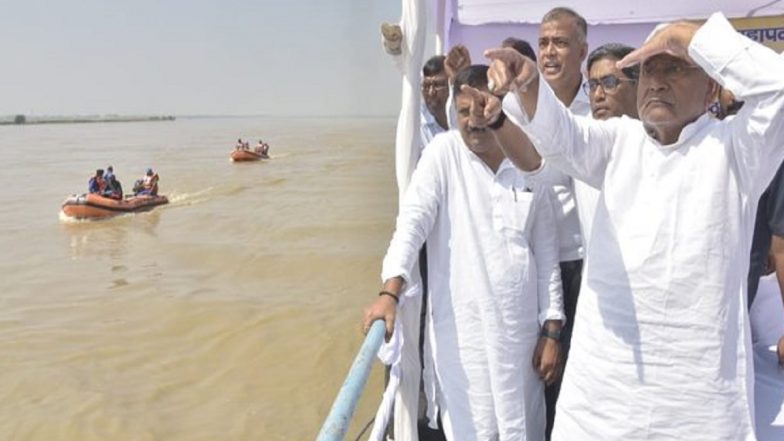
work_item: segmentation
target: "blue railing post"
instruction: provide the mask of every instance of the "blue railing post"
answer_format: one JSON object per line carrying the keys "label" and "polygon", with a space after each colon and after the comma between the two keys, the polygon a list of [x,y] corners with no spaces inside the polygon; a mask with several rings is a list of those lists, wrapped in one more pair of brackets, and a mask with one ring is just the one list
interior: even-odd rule
{"label": "blue railing post", "polygon": [[319,433],[316,441],[342,441],[350,423],[357,403],[367,382],[374,359],[383,341],[385,333],[384,320],[377,320],[372,325],[331,408],[330,412]]}

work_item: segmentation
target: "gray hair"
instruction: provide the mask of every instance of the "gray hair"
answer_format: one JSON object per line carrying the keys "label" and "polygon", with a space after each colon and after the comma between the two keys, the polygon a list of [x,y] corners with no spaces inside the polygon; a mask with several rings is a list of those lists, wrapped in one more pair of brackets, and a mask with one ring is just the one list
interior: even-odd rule
{"label": "gray hair", "polygon": [[565,17],[572,18],[575,22],[580,34],[579,37],[581,42],[585,42],[587,38],[587,23],[584,18],[572,9],[565,7],[556,7],[547,12],[542,19],[542,23],[555,21]]}
{"label": "gray hair", "polygon": [[[618,43],[607,43],[593,50],[589,55],[587,61],[587,68],[589,72],[592,65],[597,61],[608,58],[611,59],[620,60],[633,51],[633,47]],[[639,63],[633,66],[624,68],[621,71],[629,78],[635,80],[639,79],[640,65]]]}

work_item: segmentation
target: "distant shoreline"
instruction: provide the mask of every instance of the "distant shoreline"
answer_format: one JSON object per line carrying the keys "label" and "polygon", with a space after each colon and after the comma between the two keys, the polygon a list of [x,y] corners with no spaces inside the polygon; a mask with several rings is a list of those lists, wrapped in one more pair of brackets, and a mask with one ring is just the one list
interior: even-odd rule
{"label": "distant shoreline", "polygon": [[96,116],[46,117],[26,117],[23,115],[17,115],[13,120],[0,120],[0,125],[24,125],[47,124],[68,124],[91,123],[124,122],[146,122],[169,121],[174,121],[176,118],[170,115],[166,116]]}
{"label": "distant shoreline", "polygon": [[[197,114],[189,115],[174,116],[170,115],[158,116],[119,116],[115,115],[75,116],[48,116],[0,115],[0,126],[14,126],[48,124],[70,124],[93,123],[134,122],[153,122],[183,120],[206,119],[264,118],[278,120],[317,120],[326,119],[345,120],[349,119],[370,120],[377,120],[396,119],[398,115],[274,115],[266,114],[244,115],[221,115]],[[20,116],[23,120],[19,121]]]}

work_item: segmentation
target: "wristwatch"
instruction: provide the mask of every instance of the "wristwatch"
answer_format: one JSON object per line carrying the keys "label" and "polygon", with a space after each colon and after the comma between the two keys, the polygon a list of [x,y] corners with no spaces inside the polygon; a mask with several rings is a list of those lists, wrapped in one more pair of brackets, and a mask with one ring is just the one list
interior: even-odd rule
{"label": "wristwatch", "polygon": [[502,111],[501,111],[495,121],[494,121],[486,126],[493,130],[497,130],[501,128],[506,120],[507,118],[504,112]]}
{"label": "wristwatch", "polygon": [[561,338],[561,330],[555,330],[551,331],[546,329],[547,328],[542,328],[540,334],[540,336],[552,339],[556,341],[560,342]]}

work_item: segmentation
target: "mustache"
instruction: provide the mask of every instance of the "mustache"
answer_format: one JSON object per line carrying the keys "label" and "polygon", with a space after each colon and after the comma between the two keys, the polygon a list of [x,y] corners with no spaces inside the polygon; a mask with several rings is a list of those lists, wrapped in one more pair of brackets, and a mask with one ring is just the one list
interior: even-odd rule
{"label": "mustache", "polygon": [[643,97],[643,104],[648,104],[652,102],[658,102],[667,104],[671,104],[672,102],[669,98],[662,95],[656,94],[647,94],[647,95]]}
{"label": "mustache", "polygon": [[470,127],[469,125],[468,130],[468,132],[471,133],[482,133],[487,131],[487,128],[481,127]]}

